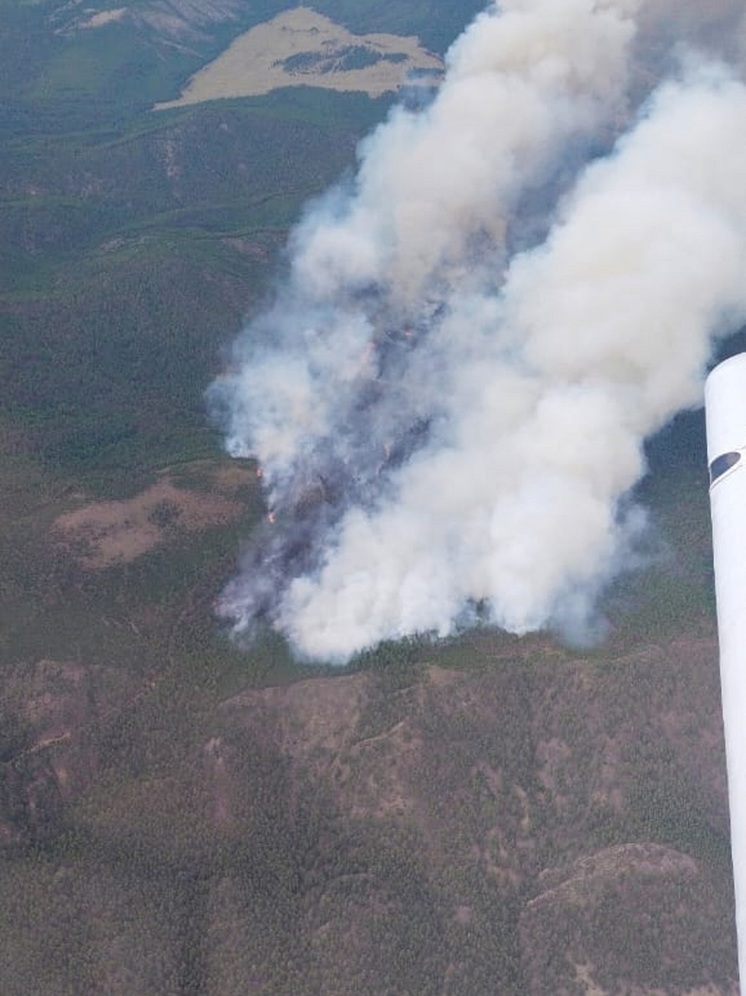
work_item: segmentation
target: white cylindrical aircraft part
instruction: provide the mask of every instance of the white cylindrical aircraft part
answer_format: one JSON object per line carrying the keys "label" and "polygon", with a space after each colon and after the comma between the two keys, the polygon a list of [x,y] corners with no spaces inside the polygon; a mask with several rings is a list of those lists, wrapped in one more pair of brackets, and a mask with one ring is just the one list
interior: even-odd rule
{"label": "white cylindrical aircraft part", "polygon": [[705,385],[705,401],[715,582],[720,653],[721,689],[727,763],[732,855],[735,893],[739,967],[742,992],[746,989],[746,352],[721,362],[710,374]]}

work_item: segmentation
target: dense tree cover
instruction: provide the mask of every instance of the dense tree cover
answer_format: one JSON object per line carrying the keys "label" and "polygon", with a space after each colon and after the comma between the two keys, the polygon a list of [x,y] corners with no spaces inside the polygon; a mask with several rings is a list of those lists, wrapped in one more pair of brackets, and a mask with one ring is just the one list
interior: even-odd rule
{"label": "dense tree cover", "polygon": [[[37,794],[37,819],[9,853],[2,880],[12,894],[0,931],[20,974],[4,991],[81,991],[207,993],[441,993],[576,993],[575,967],[586,966],[603,992],[635,985],[674,994],[710,984],[727,993],[734,970],[728,856],[715,847],[725,809],[696,794],[687,799],[688,810],[662,819],[637,796],[642,784],[663,807],[670,781],[673,727],[698,714],[706,741],[717,718],[707,681],[669,697],[669,730],[656,741],[646,739],[667,692],[662,675],[674,657],[634,657],[659,684],[633,716],[612,702],[634,699],[635,668],[618,659],[613,678],[589,663],[566,661],[558,679],[549,666],[494,658],[485,672],[432,669],[425,662],[379,670],[254,691],[229,700],[207,675],[167,673],[159,686],[108,721],[90,726],[87,736],[102,764],[94,783],[74,805],[56,809]],[[49,775],[53,753],[45,751],[14,763],[20,781],[6,778],[1,819],[8,821],[7,799]],[[303,703],[325,682],[341,682],[338,707],[307,712]],[[712,770],[684,752],[677,777],[706,781]],[[671,823],[699,823],[699,836],[670,843]],[[696,684],[699,666],[693,659],[679,673],[684,684]],[[597,722],[607,728],[607,750],[587,750],[586,737],[600,744]],[[555,765],[547,769],[545,749],[553,744]],[[613,829],[620,843],[601,839]],[[604,831],[597,818],[605,800]]]}

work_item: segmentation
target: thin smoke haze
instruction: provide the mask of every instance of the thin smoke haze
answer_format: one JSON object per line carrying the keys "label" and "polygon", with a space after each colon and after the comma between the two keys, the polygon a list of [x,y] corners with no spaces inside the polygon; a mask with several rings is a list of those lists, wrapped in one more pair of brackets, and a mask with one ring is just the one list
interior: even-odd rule
{"label": "thin smoke haze", "polygon": [[447,635],[478,616],[518,634],[549,625],[578,635],[592,627],[597,592],[621,567],[645,520],[627,497],[644,472],[643,442],[683,407],[697,405],[713,338],[734,330],[746,319],[746,93],[741,77],[742,4],[676,4],[582,0],[512,0],[480,15],[448,52],[446,79],[427,108],[398,107],[361,146],[357,177],[311,205],[290,239],[290,274],[269,308],[254,318],[235,345],[230,369],[210,389],[211,406],[225,428],[229,453],[259,460],[271,516],[253,539],[239,574],[222,595],[219,610],[243,634],[266,622],[285,634],[300,657],[340,663],[381,641],[421,633]]}

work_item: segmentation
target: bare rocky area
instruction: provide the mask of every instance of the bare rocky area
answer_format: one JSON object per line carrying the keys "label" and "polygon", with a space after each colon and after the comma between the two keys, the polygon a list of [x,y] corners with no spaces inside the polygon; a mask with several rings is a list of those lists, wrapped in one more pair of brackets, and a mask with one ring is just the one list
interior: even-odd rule
{"label": "bare rocky area", "polygon": [[130,3],[123,6],[119,5],[100,11],[93,11],[78,2],[63,4],[54,16],[58,32],[62,34],[94,30],[113,23],[130,23],[137,27],[154,30],[164,42],[185,47],[203,42],[210,38],[210,30],[221,23],[239,20],[244,4],[239,0],[155,0],[146,4]]}

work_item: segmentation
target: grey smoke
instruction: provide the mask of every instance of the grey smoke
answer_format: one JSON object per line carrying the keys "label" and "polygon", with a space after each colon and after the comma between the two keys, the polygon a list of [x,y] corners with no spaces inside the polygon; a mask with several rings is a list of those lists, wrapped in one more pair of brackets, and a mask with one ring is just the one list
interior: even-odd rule
{"label": "grey smoke", "polygon": [[233,366],[210,390],[222,414],[230,453],[259,459],[273,520],[256,536],[240,573],[223,595],[220,610],[242,633],[264,620],[281,630],[304,657],[339,662],[380,641],[420,633],[449,634],[477,613],[516,634],[551,625],[578,632],[590,625],[598,589],[618,570],[645,517],[626,497],[644,472],[642,442],[683,407],[697,405],[713,337],[731,330],[746,317],[746,91],[739,77],[740,4],[678,4],[608,0],[514,0],[479,16],[449,52],[445,83],[425,110],[397,109],[362,145],[356,182],[313,203],[291,238],[291,274],[272,307],[253,321],[235,346]]}

